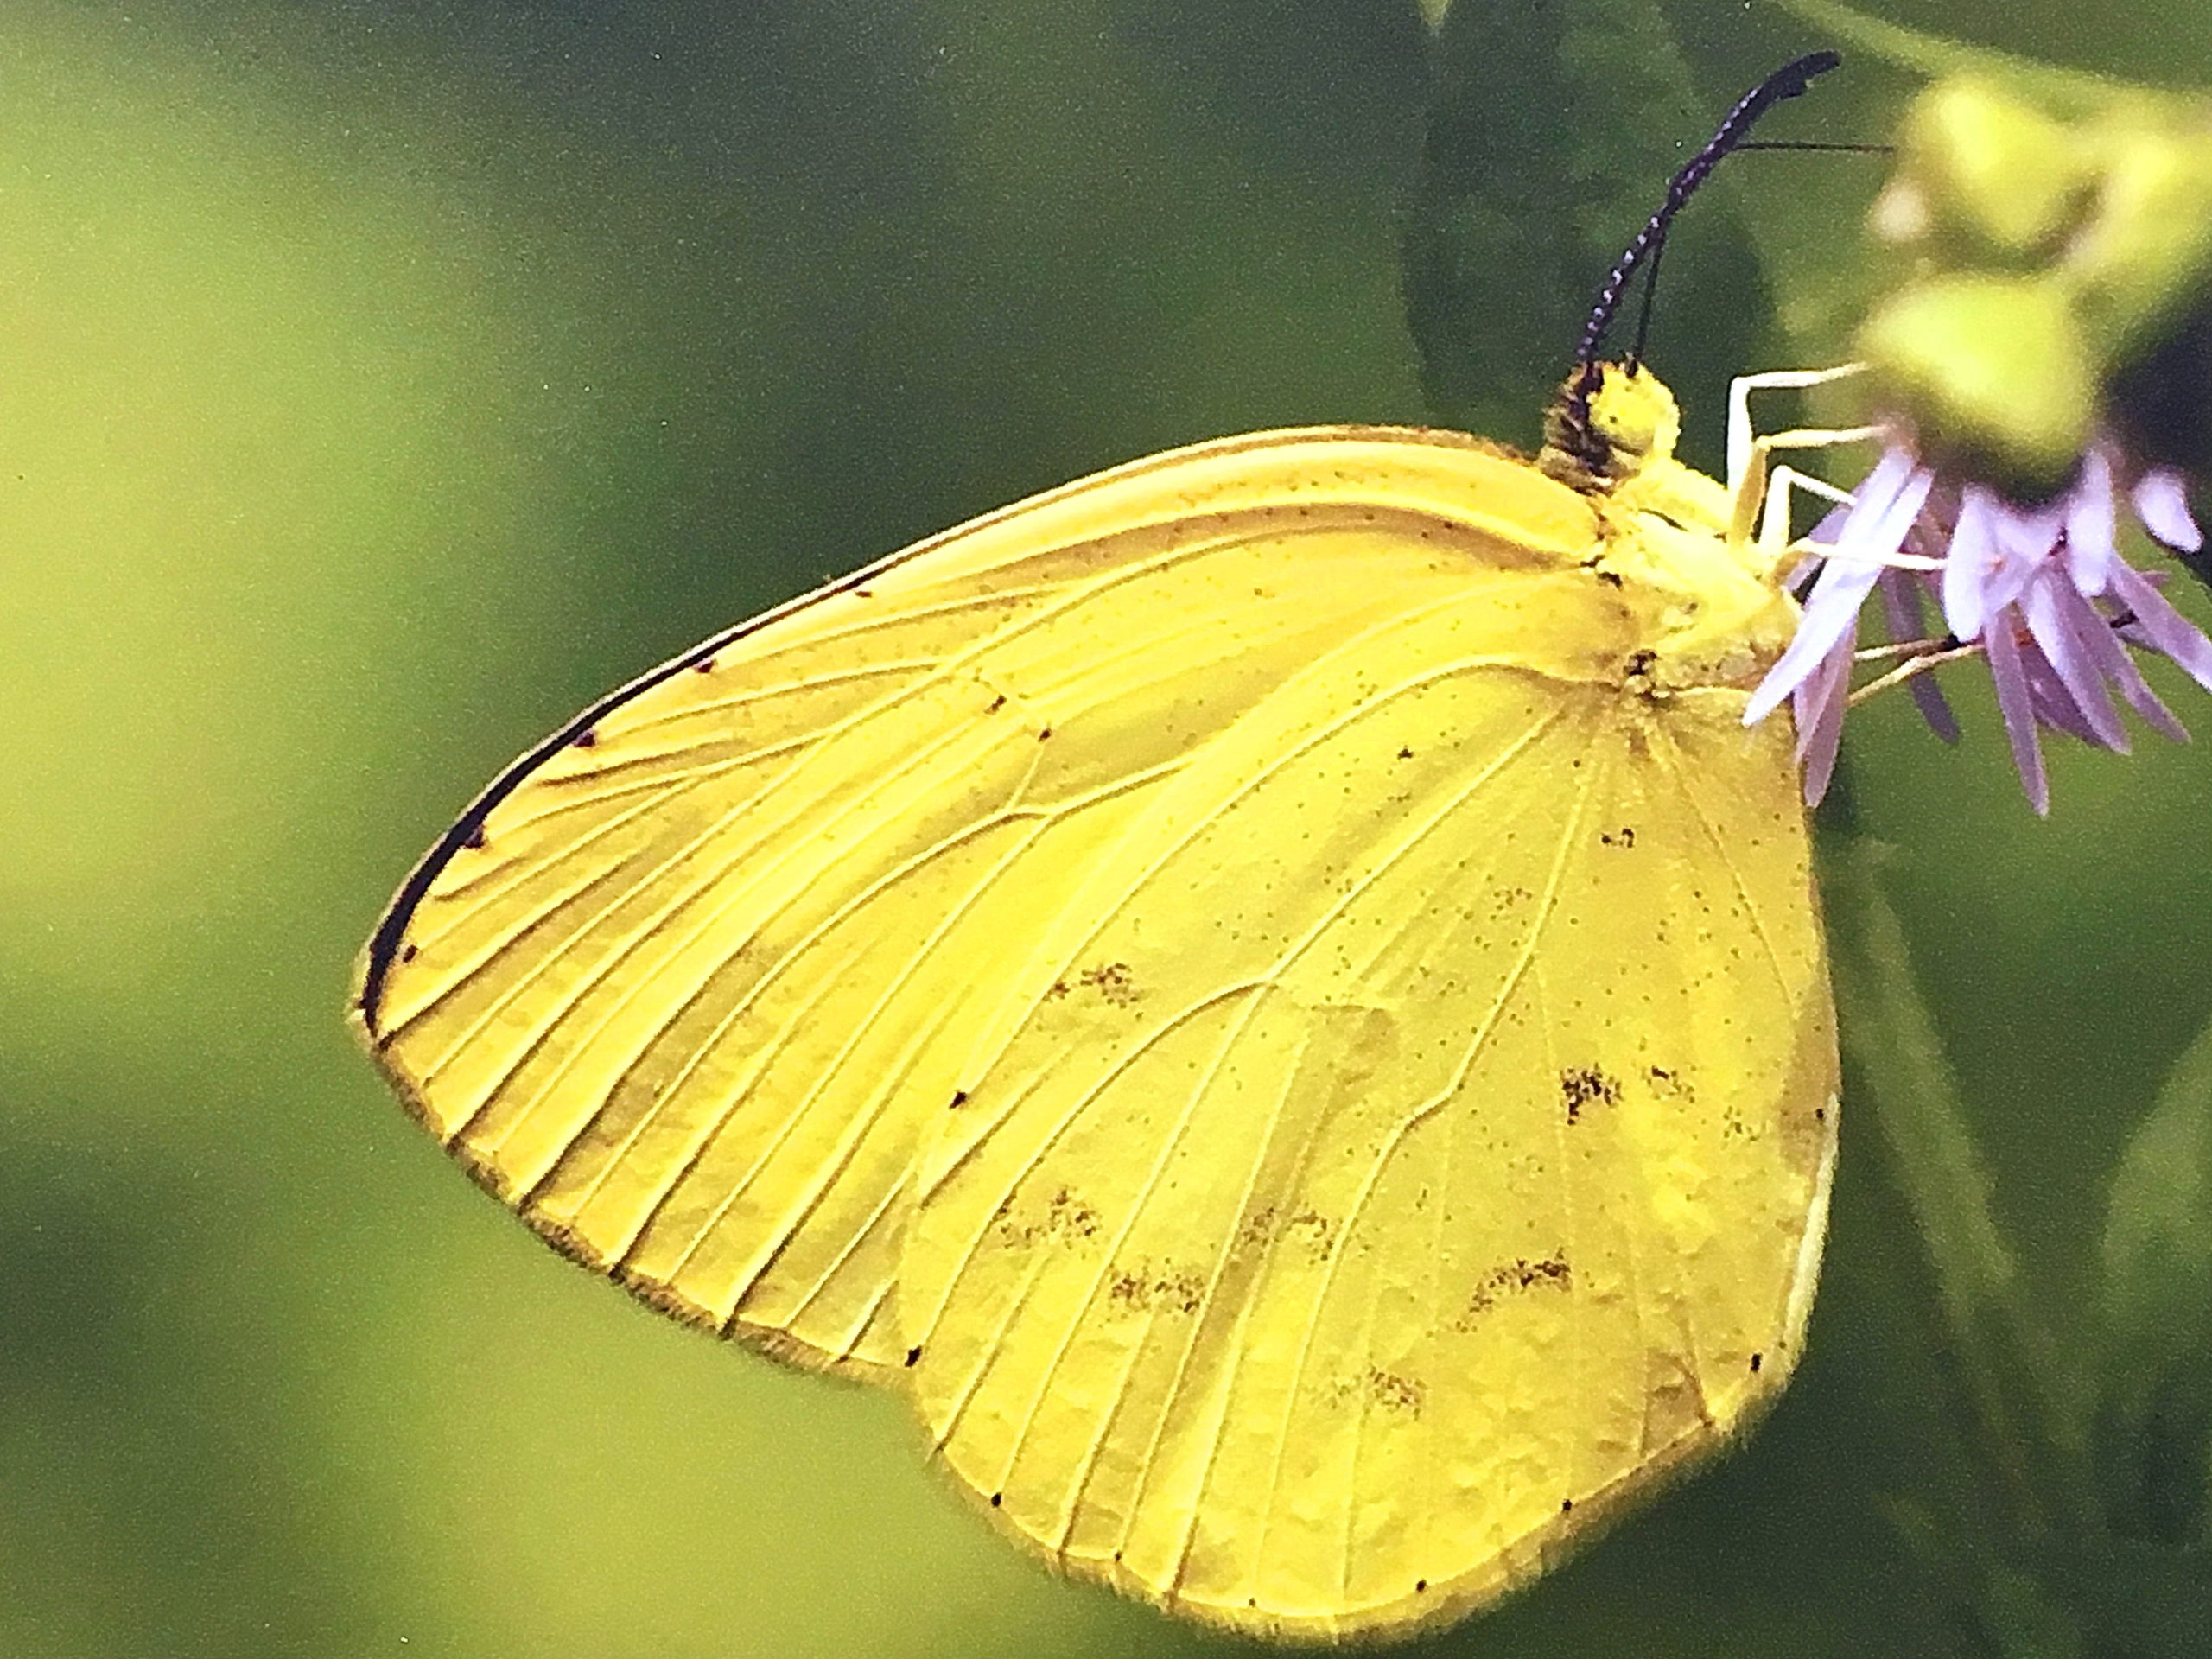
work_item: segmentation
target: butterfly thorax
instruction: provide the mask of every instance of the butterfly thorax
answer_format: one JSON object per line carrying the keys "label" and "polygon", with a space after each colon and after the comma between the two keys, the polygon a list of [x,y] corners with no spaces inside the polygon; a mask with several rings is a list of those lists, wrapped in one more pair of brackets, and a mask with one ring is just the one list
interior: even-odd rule
{"label": "butterfly thorax", "polygon": [[1675,397],[1661,380],[1640,365],[1595,362],[1574,370],[1547,411],[1540,469],[1593,500],[1600,515],[1605,548],[1594,566],[1622,584],[1624,594],[1646,613],[1652,644],[1640,682],[1660,690],[1747,683],[1765,671],[1785,647],[1797,621],[1797,607],[1777,583],[1761,576],[1729,542],[1731,502],[1725,486],[1675,458],[1681,421]]}

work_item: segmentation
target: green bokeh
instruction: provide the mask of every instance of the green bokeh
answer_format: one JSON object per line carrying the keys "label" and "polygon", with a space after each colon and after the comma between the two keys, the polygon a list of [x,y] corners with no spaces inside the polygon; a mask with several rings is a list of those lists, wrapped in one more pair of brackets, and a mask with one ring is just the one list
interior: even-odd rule
{"label": "green bokeh", "polygon": [[[1101,1656],[1227,1649],[1030,1567],[929,1475],[895,1406],[675,1330],[543,1250],[406,1123],[339,1022],[353,954],[410,861],[497,766],[603,689],[744,613],[1018,493],[1173,442],[1269,423],[1424,417],[1398,274],[1428,74],[1413,1],[768,0],[749,4],[188,4],[140,10],[15,0],[0,20],[0,1656]],[[1859,808],[1901,850],[1895,879],[1927,988],[1999,1179],[1998,1205],[2063,1341],[2078,1341],[2104,1182],[2126,1133],[2212,1008],[2211,756],[2150,738],[2135,758],[2061,753],[2048,823],[2022,805],[1986,700],[1967,695],[1967,742],[1947,752],[1890,700],[1853,720]],[[1885,1499],[1957,1491],[1950,1416],[1915,1239],[1859,1122],[1847,1134],[1831,1264],[1805,1371],[1753,1444],[1509,1607],[1435,1643],[1467,1655],[1944,1653],[1948,1627],[1907,1588]],[[1815,361],[1844,339],[1871,172],[1740,162],[1715,203],[1758,251],[1774,346]],[[1923,0],[1891,15],[2091,67],[2212,81],[2202,0],[1940,7]],[[1682,3],[1667,19],[1707,118],[1764,67],[1819,41],[1776,10]],[[1872,66],[1789,118],[1827,137],[1878,133],[1910,86]],[[1679,382],[1742,368],[1661,334],[1654,360]],[[2212,710],[2187,686],[2161,688],[2200,727]],[[1712,454],[1718,417],[1693,408],[1693,444]],[[1699,280],[1686,242],[1668,281]]]}

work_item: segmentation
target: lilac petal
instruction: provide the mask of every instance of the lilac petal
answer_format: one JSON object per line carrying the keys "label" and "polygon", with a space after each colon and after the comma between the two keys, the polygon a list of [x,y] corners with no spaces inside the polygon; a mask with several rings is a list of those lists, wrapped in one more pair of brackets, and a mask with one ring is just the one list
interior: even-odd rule
{"label": "lilac petal", "polygon": [[[1936,475],[1926,468],[1916,468],[1908,478],[1888,508],[1865,538],[1869,551],[1878,550],[1878,556],[1885,557],[1896,554],[1912,529],[1932,489]],[[1839,536],[1838,551],[1851,550],[1848,537]]]}
{"label": "lilac petal", "polygon": [[2075,734],[2118,753],[2129,753],[2128,737],[2089,652],[2078,637],[2079,616],[2061,607],[2056,592],[2068,592],[2088,613],[2085,626],[2102,632],[2107,628],[2061,572],[2049,569],[2024,591],[2020,607],[2027,628],[2082,720],[2083,731]]}
{"label": "lilac petal", "polygon": [[[2138,650],[2155,652],[2159,649],[2145,632],[2133,613],[2123,607],[2120,613],[2127,620],[2113,621],[2113,634],[2126,644]],[[2168,577],[2168,572],[2156,569],[2133,570],[2130,573],[2163,594]]]}
{"label": "lilac petal", "polygon": [[1881,571],[1876,590],[1882,602],[1884,616],[1890,640],[1893,643],[1911,641],[1922,637],[1924,622],[1919,588],[1914,579],[1919,573],[1892,568]]}
{"label": "lilac petal", "polygon": [[1882,518],[1920,468],[1912,452],[1896,446],[1886,447],[1876,467],[1859,486],[1832,538],[1839,546],[1864,537],[1866,528]]}
{"label": "lilac petal", "polygon": [[1985,645],[1997,698],[2018,774],[2030,803],[2039,816],[2049,814],[2049,794],[2031,695],[2013,632],[2008,625],[1985,628]]}
{"label": "lilac petal", "polygon": [[1998,556],[1996,565],[1984,585],[1983,600],[1990,613],[2018,601],[2034,576],[2051,560],[2060,543],[2064,526],[2060,512],[2053,509],[2025,510],[2000,502],[1993,522]]}
{"label": "lilac petal", "polygon": [[1832,544],[1838,539],[1851,508],[1844,504],[1840,503],[1831,506],[1804,538],[1807,542],[1825,545]]}
{"label": "lilac petal", "polygon": [[2202,687],[2212,690],[2212,642],[2174,608],[2143,575],[2121,562],[2113,571],[2113,594],[2134,616],[2136,627],[2152,648],[2170,658]]}
{"label": "lilac petal", "polygon": [[1921,716],[1934,734],[1948,745],[1955,745],[1961,741],[1961,729],[1943,691],[1931,672],[1924,671],[1911,677],[1907,683],[1909,691]]}
{"label": "lilac petal", "polygon": [[1790,644],[1754,692],[1742,717],[1745,725],[1754,723],[1773,709],[1854,625],[1859,610],[1884,567],[1878,561],[1894,556],[1932,487],[1933,474],[1914,466],[1910,456],[1894,448],[1885,454],[1839,529],[1836,552],[1820,572]]}
{"label": "lilac petal", "polygon": [[1984,591],[1997,560],[1995,525],[1999,500],[1986,486],[1974,484],[1965,489],[1942,573],[1942,607],[1947,625],[1954,638],[1966,641],[1979,638],[1990,609]]}
{"label": "lilac petal", "polygon": [[2114,537],[2115,512],[2112,467],[2102,448],[2091,448],[2083,457],[2080,477],[2063,501],[2063,556],[2075,588],[2091,598],[2107,591],[2112,568],[2118,556]]}
{"label": "lilac petal", "polygon": [[1769,714],[1828,657],[1840,638],[1854,628],[1859,610],[1882,568],[1872,564],[1825,564],[1806,602],[1795,637],[1750,697],[1742,719],[1745,725],[1753,724]]}
{"label": "lilac petal", "polygon": [[2056,588],[2058,605],[2075,613],[2074,631],[2092,659],[2100,676],[2113,687],[2145,722],[2174,741],[2188,741],[2186,729],[2146,683],[2107,617],[2063,583]]}
{"label": "lilac petal", "polygon": [[[1907,642],[1924,637],[1924,615],[1920,574],[1892,568],[1882,572],[1877,586],[1883,602],[1890,639],[1893,642]],[[1956,744],[1961,734],[1955,716],[1933,673],[1921,672],[1905,682],[1920,715],[1933,731],[1947,744]]]}
{"label": "lilac petal", "polygon": [[2046,656],[2031,638],[2020,640],[2016,628],[2024,626],[2024,621],[2016,624],[2015,637],[2036,721],[2039,727],[2100,747],[2101,741],[2063,681],[2057,676]]}
{"label": "lilac petal", "polygon": [[1839,750],[1840,731],[1848,704],[1847,690],[1856,629],[1853,626],[1842,646],[1820,661],[1795,691],[1793,707],[1799,734],[1796,753],[1802,770],[1802,794],[1808,807],[1820,804],[1831,780]]}
{"label": "lilac petal", "polygon": [[2203,546],[2203,537],[2189,509],[2186,486],[2181,474],[2169,468],[2156,468],[2145,473],[2136,483],[2132,493],[2132,504],[2138,518],[2151,536],[2168,547],[2184,552],[2196,552]]}

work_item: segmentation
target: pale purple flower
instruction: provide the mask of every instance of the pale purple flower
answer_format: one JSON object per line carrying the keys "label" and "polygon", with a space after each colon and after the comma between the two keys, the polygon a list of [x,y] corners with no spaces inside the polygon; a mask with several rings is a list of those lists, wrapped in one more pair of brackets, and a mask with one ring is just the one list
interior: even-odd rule
{"label": "pale purple flower", "polygon": [[[1836,511],[1812,535],[1816,568],[1796,636],[1748,702],[1747,725],[1792,699],[1807,801],[1818,802],[1832,775],[1865,599],[1879,592],[1891,641],[1926,639],[1925,615],[1933,607],[1949,638],[1933,648],[1939,658],[1978,652],[1986,658],[2015,762],[2034,810],[2048,811],[2048,791],[2038,732],[2045,728],[2124,753],[2130,745],[2113,694],[2154,728],[2177,741],[2188,734],[2144,680],[2130,651],[2166,656],[2212,690],[2212,643],[2160,594],[2157,577],[2134,569],[2119,554],[2116,535],[2125,456],[2107,443],[2090,448],[2069,488],[2054,501],[2030,508],[2008,501],[1986,485],[1940,477],[1903,444],[1892,442],[1847,508]],[[2204,541],[2188,509],[2183,479],[2164,468],[2137,474],[2125,493],[2134,517],[2154,540],[2178,551],[2196,552]],[[1955,741],[1957,725],[1930,675],[1908,681],[1923,715],[1945,741]]]}

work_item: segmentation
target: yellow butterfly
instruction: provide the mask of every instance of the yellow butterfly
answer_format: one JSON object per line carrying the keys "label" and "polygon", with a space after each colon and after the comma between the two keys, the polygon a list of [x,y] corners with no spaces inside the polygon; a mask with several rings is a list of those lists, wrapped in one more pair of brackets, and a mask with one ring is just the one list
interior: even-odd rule
{"label": "yellow butterfly", "polygon": [[1849,371],[1745,378],[1731,397],[1727,487],[1676,462],[1675,401],[1647,371],[1599,362],[1596,346],[1637,262],[1656,260],[1671,215],[1760,113],[1836,64],[1821,52],[1753,88],[1688,164],[1605,287],[1535,461],[1456,432],[1350,425],[1262,433],[1178,449],[1077,482],[957,528],[706,642],[589,709],[498,778],[404,883],[365,953],[354,1013],[376,1060],[442,1144],[553,1244],[680,1319],[904,1392],[946,1470],[1014,1536],[1059,1567],[1211,1623],[1281,1637],[1404,1634],[1491,1602],[1750,1418],[1795,1365],[1816,1276],[1837,1135],[1835,1037],[1791,736],[1778,720],[1745,726],[1748,694],[1791,639],[1789,470],[1771,452],[1853,433],[1751,435],[1747,391]]}
{"label": "yellow butterfly", "polygon": [[1205,1620],[1275,1636],[1398,1633],[1460,1615],[1539,1572],[1624,1499],[1731,1436],[1791,1370],[1815,1280],[1837,1122],[1831,1007],[1789,732],[1740,715],[1796,621],[1773,534],[1749,535],[1766,448],[1730,492],[1673,460],[1674,404],[1648,372],[1591,365],[1555,406],[1541,465],[1454,432],[1351,425],[1262,433],[1173,451],[1065,486],[951,531],[710,640],[592,707],[499,778],[408,879],[367,950],[355,1009],[372,1052],[408,1103],[472,1174],[560,1249],[685,1320],[905,1392],[944,1466],[1012,1535],[1060,1567]]}

